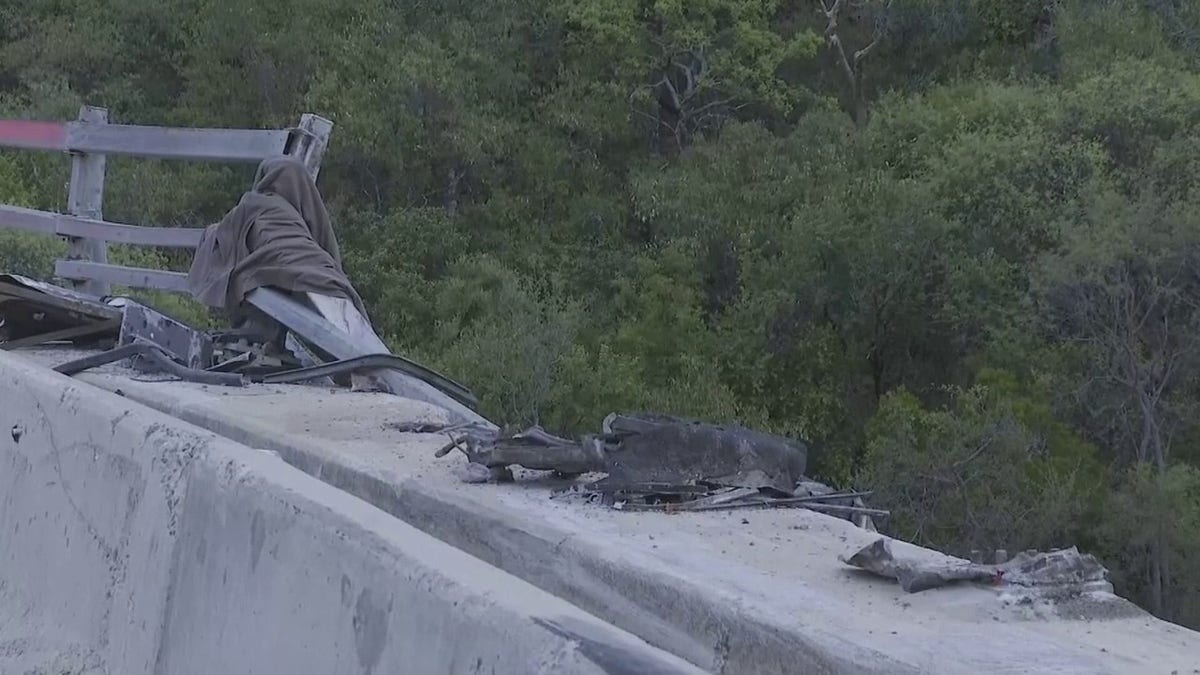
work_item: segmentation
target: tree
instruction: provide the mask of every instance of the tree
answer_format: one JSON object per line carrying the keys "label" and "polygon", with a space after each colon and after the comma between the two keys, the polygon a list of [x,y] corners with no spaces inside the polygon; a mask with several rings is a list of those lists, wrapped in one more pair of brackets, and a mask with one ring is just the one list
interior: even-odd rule
{"label": "tree", "polygon": [[[864,72],[867,59],[880,45],[887,33],[893,0],[860,0],[848,3],[844,0],[816,0],[826,20],[824,36],[842,71],[852,118],[859,127],[864,127],[868,121],[869,113],[867,94],[864,84]],[[851,7],[858,22],[871,24],[859,48],[848,48],[843,36],[844,30],[840,23],[844,17],[843,11]]]}
{"label": "tree", "polygon": [[929,409],[910,393],[900,389],[888,395],[869,426],[866,457],[855,481],[870,487],[895,510],[890,528],[906,539],[965,555],[969,550],[1049,548],[1063,541],[1078,540],[1103,473],[1094,456],[1095,450],[1052,418],[1045,395],[1004,372],[984,371],[978,383],[968,389],[952,388],[949,406]]}
{"label": "tree", "polygon": [[[1166,203],[1151,191],[1133,202],[1111,192],[1098,197],[1092,209],[1090,226],[1075,232],[1067,249],[1047,261],[1043,290],[1053,338],[1079,345],[1088,358],[1079,397],[1097,424],[1095,430],[1126,465],[1149,465],[1161,479],[1168,473],[1173,442],[1194,421],[1194,403],[1184,385],[1200,375],[1200,239],[1194,203]],[[1151,525],[1161,531],[1149,544],[1149,598],[1153,612],[1164,615],[1167,594],[1172,584],[1169,543],[1161,522]]]}
{"label": "tree", "polygon": [[1199,585],[1194,574],[1196,556],[1200,554],[1200,473],[1193,465],[1175,464],[1162,473],[1149,464],[1138,464],[1122,471],[1105,511],[1106,516],[1095,521],[1097,541],[1114,573],[1114,584],[1120,594],[1155,608],[1155,613],[1162,618],[1191,626],[1200,621]]}
{"label": "tree", "polygon": [[760,114],[785,115],[798,99],[798,87],[780,78],[778,69],[788,61],[808,59],[816,52],[817,36],[806,29],[792,30],[790,35],[780,30],[776,21],[789,5],[778,0],[703,0],[699,2],[656,0],[645,5],[627,0],[565,0],[558,9],[566,34],[564,55],[570,75],[593,83],[589,85],[566,83],[572,90],[596,88],[594,73],[600,73],[602,82],[625,88],[632,114],[644,123],[653,147],[661,155],[673,156],[688,146],[698,135],[716,130],[739,110],[754,109]]}

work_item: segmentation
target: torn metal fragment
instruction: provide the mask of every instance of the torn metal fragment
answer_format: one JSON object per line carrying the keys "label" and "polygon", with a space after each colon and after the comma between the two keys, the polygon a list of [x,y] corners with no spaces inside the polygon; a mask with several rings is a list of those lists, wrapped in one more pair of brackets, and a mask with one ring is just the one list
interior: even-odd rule
{"label": "torn metal fragment", "polygon": [[0,275],[0,349],[12,349],[62,341],[75,342],[96,342],[116,338],[121,317],[120,310],[107,306],[95,298],[56,286],[17,275]]}
{"label": "torn metal fragment", "polygon": [[709,424],[662,415],[615,415],[606,420],[606,428],[611,430],[606,439],[605,468],[609,476],[593,485],[600,491],[627,483],[652,481],[673,484],[708,483],[731,487],[770,488],[790,496],[797,481],[803,478],[807,456],[807,447],[798,441],[733,425],[726,426]]}
{"label": "torn metal fragment", "polygon": [[1108,571],[1091,554],[1081,554],[1075,547],[1048,552],[1024,552],[1003,563],[997,564],[980,564],[957,559],[949,559],[945,562],[929,562],[898,558],[893,554],[888,538],[880,538],[849,556],[838,556],[842,562],[884,577],[896,579],[906,592],[918,592],[960,581],[983,582],[995,585],[1012,585],[1028,587],[1083,587],[1093,584],[1108,584]]}
{"label": "torn metal fragment", "polygon": [[121,298],[122,317],[119,345],[123,346],[138,343],[154,344],[176,361],[193,370],[205,370],[212,365],[214,348],[212,340],[207,334],[161,312],[135,301]]}
{"label": "torn metal fragment", "polygon": [[537,426],[515,433],[498,432],[478,425],[465,425],[450,434],[452,440],[436,454],[440,457],[457,448],[471,461],[489,467],[504,467],[516,465],[535,470],[550,470],[566,473],[585,473],[604,469],[603,451],[599,445],[594,443],[578,443],[552,435]]}

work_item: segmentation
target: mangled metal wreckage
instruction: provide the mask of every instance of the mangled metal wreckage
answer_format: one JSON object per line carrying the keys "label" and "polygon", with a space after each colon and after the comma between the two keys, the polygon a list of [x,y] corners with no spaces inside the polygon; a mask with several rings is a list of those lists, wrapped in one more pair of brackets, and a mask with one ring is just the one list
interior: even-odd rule
{"label": "mangled metal wreckage", "polygon": [[0,276],[0,348],[9,349],[59,342],[103,347],[108,351],[58,366],[58,371],[70,374],[127,358],[135,368],[211,384],[240,386],[248,382],[287,383],[348,381],[357,388],[386,391],[446,408],[451,420],[487,426],[491,424],[474,410],[477,401],[466,387],[403,357],[392,355],[372,328],[357,292],[344,272],[331,221],[312,178],[302,162],[283,155],[262,161],[253,186],[221,220],[205,229],[188,275],[188,288],[193,298],[230,319],[231,330],[200,331],[128,297],[98,298],[15,275]]}
{"label": "mangled metal wreckage", "polygon": [[[868,531],[889,512],[866,506],[867,491],[836,491],[805,476],[808,450],[803,442],[733,425],[724,426],[655,414],[611,414],[596,433],[574,440],[557,437],[536,426],[522,431],[503,430],[477,412],[478,401],[468,388],[405,357],[391,354],[371,326],[360,297],[345,274],[330,220],[312,177],[297,160],[281,156],[262,162],[254,186],[221,221],[206,228],[189,273],[188,286],[194,298],[227,316],[233,328],[201,331],[128,297],[96,297],[15,275],[0,275],[0,350],[66,342],[103,350],[56,366],[67,375],[125,359],[138,370],[215,385],[243,386],[249,383],[312,383],[374,389],[430,403],[448,411],[448,425],[401,425],[405,431],[446,434],[448,441],[437,456],[459,450],[468,458],[464,478],[473,482],[512,480],[512,467],[551,472],[565,480],[557,495],[580,495],[619,510],[678,513],[753,508],[802,508],[849,520]],[[887,539],[882,538],[842,559],[846,564],[897,580],[910,593],[957,581],[1019,584],[1025,586],[1104,583],[1108,574],[1094,559],[1074,551],[1025,554],[991,565],[955,559],[935,566],[894,557]]]}
{"label": "mangled metal wreckage", "polygon": [[362,299],[345,273],[331,221],[314,181],[301,161],[279,156],[261,163],[253,186],[223,218],[205,229],[188,274],[187,286],[193,298],[229,319],[232,329],[202,332],[129,297],[95,298],[14,276],[0,286],[10,347],[60,341],[104,343],[108,350],[56,367],[69,375],[113,361],[128,360],[135,368],[208,384],[240,386],[248,382],[280,383],[315,382],[377,389],[430,403],[447,410],[455,443],[471,457],[470,470],[483,477],[502,478],[512,465],[571,474],[602,472],[608,475],[581,488],[623,509],[698,510],[774,505],[806,507],[866,523],[885,512],[865,508],[861,493],[837,493],[804,479],[807,450],[802,443],[739,427],[724,427],[658,416],[615,415],[604,421],[603,432],[577,442],[555,437],[538,428],[508,435],[476,411],[477,400],[467,387],[403,357],[392,355],[370,325]]}
{"label": "mangled metal wreckage", "polygon": [[604,420],[601,432],[576,441],[553,436],[537,426],[514,434],[467,425],[442,429],[451,439],[437,454],[443,456],[457,448],[469,459],[467,477],[475,481],[508,479],[511,466],[554,472],[567,477],[600,472],[605,476],[565,488],[563,492],[588,494],[615,508],[633,511],[704,511],[759,507],[802,507],[853,520],[861,526],[873,529],[871,518],[887,516],[887,511],[867,508],[862,500],[869,492],[838,492],[805,477],[807,446],[798,441],[734,425],[723,426],[656,414],[628,415],[611,414]]}

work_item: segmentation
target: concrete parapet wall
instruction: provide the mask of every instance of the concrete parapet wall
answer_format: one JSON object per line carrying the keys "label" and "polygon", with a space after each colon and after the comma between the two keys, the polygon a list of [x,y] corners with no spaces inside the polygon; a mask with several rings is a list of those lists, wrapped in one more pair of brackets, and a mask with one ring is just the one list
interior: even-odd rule
{"label": "concrete parapet wall", "polygon": [[[617,544],[609,535],[580,530],[573,531],[467,494],[455,493],[431,482],[379,471],[376,464],[343,454],[319,434],[303,434],[279,427],[277,414],[263,417],[263,405],[244,400],[228,408],[247,414],[233,414],[212,403],[226,391],[197,392],[180,383],[172,387],[125,382],[120,385],[132,398],[243,444],[272,449],[294,467],[360,498],[421,530],[576,605],[663,650],[716,673],[917,673],[921,668],[863,643],[861,636],[839,632],[837,623],[795,613],[781,615],[748,605],[736,590],[711,585],[703,579],[681,576],[677,568]],[[436,416],[439,412],[403,399],[379,396],[372,407],[360,399],[362,426],[369,428],[382,410],[394,411],[397,418]],[[397,447],[396,452],[432,454],[433,447]],[[90,374],[107,387],[115,383]],[[297,400],[296,415],[307,414]],[[426,436],[441,445],[443,436]],[[804,631],[796,630],[797,621],[805,624]]]}
{"label": "concrete parapet wall", "polygon": [[[170,562],[186,492],[188,467],[217,440],[209,435],[187,431],[114,396],[26,364],[0,351],[0,560],[0,616],[19,614],[31,620],[5,622],[0,630],[14,648],[3,652],[4,673],[54,666],[69,672],[149,672],[156,657],[169,584]],[[70,644],[73,656],[63,663],[62,646]]]}
{"label": "concrete parapet wall", "polygon": [[[454,473],[462,458],[434,458],[445,436],[404,431],[407,424],[439,420],[438,411],[402,398],[309,387],[259,386],[228,388],[177,382],[143,382],[125,368],[113,367],[79,377],[245,445],[273,449],[289,464],[533,585],[708,671],[726,673],[881,673],[1046,672],[1090,674],[1189,671],[1200,661],[1200,634],[1150,617],[1123,600],[1102,592],[1062,603],[1023,604],[993,590],[965,584],[908,595],[894,583],[847,568],[836,556],[863,547],[878,537],[841,520],[801,510],[674,515],[627,512],[551,498],[552,485],[535,475],[507,485],[464,485]],[[942,554],[894,541],[891,545],[920,560],[945,560]],[[49,351],[28,356],[50,365],[78,355]]]}
{"label": "concrete parapet wall", "polygon": [[575,607],[440,541],[354,497],[294,469],[272,452],[251,449],[0,351],[0,643],[0,672],[110,673],[394,673],[679,673],[700,671]]}

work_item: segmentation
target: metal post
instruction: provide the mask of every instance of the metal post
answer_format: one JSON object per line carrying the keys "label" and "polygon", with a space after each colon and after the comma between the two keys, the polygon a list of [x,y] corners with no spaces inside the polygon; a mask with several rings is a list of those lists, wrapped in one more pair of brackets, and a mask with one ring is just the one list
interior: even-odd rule
{"label": "metal post", "polygon": [[331,135],[333,124],[330,120],[314,114],[308,113],[302,115],[298,128],[301,133],[297,146],[291,151],[304,162],[314,181],[316,180],[320,170],[320,166]]}
{"label": "metal post", "polygon": [[[106,158],[103,154],[72,153],[72,168],[68,199],[68,207],[70,215],[102,221],[102,211]],[[67,259],[107,264],[107,249],[105,241],[78,237],[67,237],[68,245]],[[82,106],[78,118],[81,123],[108,124],[108,111],[104,108]],[[71,281],[72,285],[78,290],[97,297],[107,295],[109,291],[108,284],[100,281]]]}

